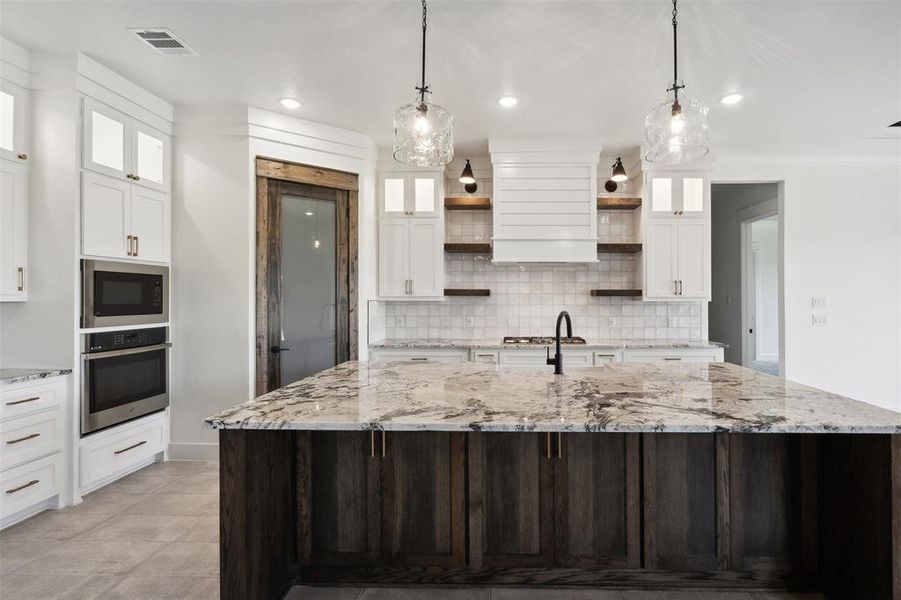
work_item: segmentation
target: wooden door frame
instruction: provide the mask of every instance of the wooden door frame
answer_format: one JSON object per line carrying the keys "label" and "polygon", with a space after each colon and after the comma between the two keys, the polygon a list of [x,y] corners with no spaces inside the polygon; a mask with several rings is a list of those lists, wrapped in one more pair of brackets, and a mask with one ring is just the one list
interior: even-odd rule
{"label": "wooden door frame", "polygon": [[358,359],[358,204],[359,178],[357,174],[263,157],[255,157],[256,183],[255,336],[255,393],[260,395],[270,391],[273,373],[278,363],[269,350],[272,330],[278,323],[271,317],[278,306],[279,299],[270,293],[270,287],[277,280],[278,274],[276,259],[280,249],[280,237],[270,235],[271,224],[278,214],[278,196],[280,184],[303,184],[336,190],[346,204],[346,226],[337,232],[337,243],[347,246],[347,261],[338,261],[338,278],[348,284],[338,288],[336,315],[347,317],[346,335],[342,335],[343,328],[339,327],[338,342],[339,362]]}

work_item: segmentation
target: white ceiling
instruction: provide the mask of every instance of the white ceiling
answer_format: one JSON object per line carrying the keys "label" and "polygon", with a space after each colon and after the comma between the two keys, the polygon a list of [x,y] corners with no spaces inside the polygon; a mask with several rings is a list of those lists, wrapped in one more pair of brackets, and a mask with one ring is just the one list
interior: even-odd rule
{"label": "white ceiling", "polygon": [[[365,132],[380,146],[390,146],[393,109],[411,99],[419,71],[420,5],[416,0],[289,2],[182,1],[52,2],[3,0],[0,4],[0,34],[31,50],[84,52],[176,105],[216,106],[246,104]],[[428,76],[436,100],[455,115],[458,154],[486,154],[488,136],[602,136],[610,151],[633,149],[641,143],[644,114],[663,99],[672,68],[671,5],[666,0],[614,2],[432,0],[429,5]],[[689,94],[710,104],[713,147],[718,156],[899,156],[901,141],[867,137],[901,118],[901,2],[825,2],[693,1],[680,4],[680,72]],[[200,56],[160,56],[138,41],[127,27],[167,27],[197,51]],[[718,97],[735,89],[745,93],[745,101],[731,108],[718,104]],[[505,92],[519,95],[522,104],[511,110],[500,109],[494,100]],[[277,101],[287,95],[303,101],[302,110],[286,111]]]}

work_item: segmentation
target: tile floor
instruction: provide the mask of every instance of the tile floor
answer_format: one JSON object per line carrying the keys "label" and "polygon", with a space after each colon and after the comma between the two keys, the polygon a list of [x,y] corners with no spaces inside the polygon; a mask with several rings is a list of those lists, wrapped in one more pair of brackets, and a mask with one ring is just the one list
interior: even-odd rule
{"label": "tile floor", "polygon": [[[218,471],[215,463],[185,461],[155,464],[85,497],[79,506],[43,513],[0,533],[0,598],[22,600],[84,600],[107,599],[148,600],[216,600],[218,596]],[[572,590],[536,590],[501,588],[461,589],[297,588],[290,591],[285,600],[663,600],[766,600],[778,598],[816,599],[818,595],[751,594],[743,593],[722,594]]]}

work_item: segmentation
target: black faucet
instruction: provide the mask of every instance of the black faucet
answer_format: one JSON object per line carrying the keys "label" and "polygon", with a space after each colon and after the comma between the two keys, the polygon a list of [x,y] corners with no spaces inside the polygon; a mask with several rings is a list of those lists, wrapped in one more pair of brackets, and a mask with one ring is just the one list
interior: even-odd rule
{"label": "black faucet", "polygon": [[547,347],[547,365],[554,365],[554,374],[563,374],[563,358],[561,348],[561,322],[565,317],[567,332],[567,338],[572,338],[572,324],[570,316],[567,311],[561,311],[557,317],[556,326],[556,351],[553,360],[550,356],[550,349]]}

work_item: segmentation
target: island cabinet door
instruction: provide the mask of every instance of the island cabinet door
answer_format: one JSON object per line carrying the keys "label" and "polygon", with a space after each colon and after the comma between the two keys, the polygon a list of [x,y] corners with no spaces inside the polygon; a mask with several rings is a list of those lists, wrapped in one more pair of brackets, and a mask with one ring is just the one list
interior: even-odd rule
{"label": "island cabinet door", "polygon": [[302,565],[371,565],[380,558],[380,434],[373,432],[347,431],[313,431],[298,433],[298,497],[299,553]]}
{"label": "island cabinet door", "polygon": [[553,456],[551,434],[516,432],[512,433],[469,433],[469,561],[471,567],[513,567],[544,566],[553,564]]}
{"label": "island cabinet door", "polygon": [[555,563],[564,567],[587,568],[640,568],[640,443],[639,434],[599,433],[555,433],[557,444],[554,472],[555,480]]}
{"label": "island cabinet door", "polygon": [[425,432],[386,432],[385,456],[382,460],[382,542],[385,560],[393,564],[451,567],[462,567],[465,561],[465,433]]}
{"label": "island cabinet door", "polygon": [[649,569],[682,570],[722,570],[728,568],[728,453],[725,443],[725,434],[699,433],[653,433],[643,435],[644,481],[644,525],[645,567]]}

